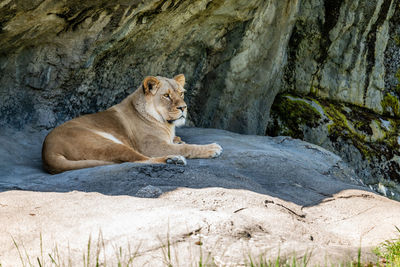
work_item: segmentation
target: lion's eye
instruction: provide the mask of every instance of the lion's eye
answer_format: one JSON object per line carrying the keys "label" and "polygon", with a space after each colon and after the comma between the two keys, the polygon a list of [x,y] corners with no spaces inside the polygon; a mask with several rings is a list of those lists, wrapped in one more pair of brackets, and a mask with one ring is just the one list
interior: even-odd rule
{"label": "lion's eye", "polygon": [[170,99],[170,95],[168,94],[164,94],[163,96],[168,99]]}

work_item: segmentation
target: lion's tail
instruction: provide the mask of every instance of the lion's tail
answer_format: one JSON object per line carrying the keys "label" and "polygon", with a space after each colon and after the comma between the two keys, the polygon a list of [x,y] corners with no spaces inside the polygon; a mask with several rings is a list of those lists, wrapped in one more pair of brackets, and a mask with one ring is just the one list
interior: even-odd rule
{"label": "lion's tail", "polygon": [[105,165],[115,164],[116,163],[112,162],[97,160],[79,160],[75,161],[73,160],[69,160],[62,155],[58,154],[56,155],[52,154],[54,155],[49,155],[45,157],[43,157],[43,166],[46,171],[52,174],[55,174],[60,173],[66,171],[93,167]]}

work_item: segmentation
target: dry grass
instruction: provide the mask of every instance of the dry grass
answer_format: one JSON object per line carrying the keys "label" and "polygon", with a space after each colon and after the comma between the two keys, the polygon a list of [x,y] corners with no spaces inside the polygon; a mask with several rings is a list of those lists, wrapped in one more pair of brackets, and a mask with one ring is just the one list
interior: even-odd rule
{"label": "dry grass", "polygon": [[[98,236],[97,240],[94,244],[90,236],[87,244],[82,251],[82,260],[78,266],[90,267],[93,266],[100,267],[114,266],[123,267],[140,266],[135,261],[139,256],[144,255],[140,251],[140,245],[136,247],[132,250],[129,244],[126,248],[119,247],[115,247],[115,254],[109,258],[106,257],[106,248],[101,231]],[[51,253],[45,253],[43,249],[43,243],[42,236],[40,236],[40,255],[36,256],[30,256],[23,243],[19,243],[13,238],[14,245],[18,253],[20,266],[27,267],[49,267],[75,267],[72,262],[70,250],[60,252],[56,245]],[[384,242],[374,250],[378,258],[378,262],[365,264],[361,262],[361,249],[359,249],[356,262],[329,264],[329,266],[347,266],[345,267],[377,266],[400,267],[400,229],[396,227],[399,232],[399,238],[394,240],[389,240]],[[257,257],[250,255],[244,260],[244,266],[253,267],[303,267],[310,266],[309,262],[313,252],[309,252],[299,258],[294,255],[290,258],[281,258],[280,256],[272,260],[261,255]],[[168,233],[166,240],[159,239],[163,265],[168,267],[181,266],[178,261],[179,251],[173,246]],[[196,243],[198,248],[198,258],[190,265],[199,267],[208,266],[221,266],[221,264],[217,264],[210,253],[205,253],[202,249],[202,242],[200,238]],[[0,263],[0,267],[6,267]]]}

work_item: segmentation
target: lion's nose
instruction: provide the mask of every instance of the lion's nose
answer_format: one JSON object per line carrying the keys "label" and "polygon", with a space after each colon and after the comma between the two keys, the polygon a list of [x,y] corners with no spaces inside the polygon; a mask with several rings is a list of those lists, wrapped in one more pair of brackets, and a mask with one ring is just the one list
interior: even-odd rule
{"label": "lion's nose", "polygon": [[178,106],[177,109],[181,110],[183,112],[187,107],[187,105],[181,105],[183,106]]}

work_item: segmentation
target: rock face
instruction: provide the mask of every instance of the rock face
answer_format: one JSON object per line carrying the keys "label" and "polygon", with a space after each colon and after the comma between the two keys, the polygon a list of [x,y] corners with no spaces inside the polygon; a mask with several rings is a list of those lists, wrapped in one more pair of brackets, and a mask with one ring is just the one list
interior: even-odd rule
{"label": "rock face", "polygon": [[[327,104],[342,103],[356,114],[363,113],[362,117],[372,116],[376,122],[371,126],[365,126],[366,137],[376,156],[371,157],[365,154],[356,138],[340,138],[326,132],[325,137],[317,137],[322,131],[308,127],[307,141],[323,145],[348,160],[366,182],[375,188],[382,182],[387,185],[400,182],[398,146],[393,140],[398,136],[396,122],[400,117],[399,93],[400,65],[400,7],[396,0],[353,1],[349,0],[301,0],[291,1],[267,0],[225,1],[221,0],[115,1],[70,1],[38,0],[33,2],[8,0],[0,5],[0,125],[11,125],[15,128],[22,128],[27,125],[36,129],[49,129],[70,118],[107,108],[121,100],[138,87],[146,75],[172,76],[182,72],[186,75],[187,83],[190,125],[220,128],[242,133],[263,135],[267,133],[284,134],[274,121],[277,117],[275,109],[271,120],[271,105],[279,106],[281,102],[276,96],[279,92],[290,92],[299,97],[310,96]],[[380,128],[380,120],[393,122],[389,139],[370,134]],[[330,138],[330,144],[321,144],[320,138]],[[356,121],[351,112],[347,112],[349,120]],[[297,113],[304,119],[309,115]],[[382,150],[391,152],[380,155]]]}
{"label": "rock face", "polygon": [[274,78],[282,72],[288,42],[298,7],[298,1],[262,1],[258,0],[242,1],[115,1],[111,4],[106,1],[92,1],[86,4],[79,1],[62,2],[46,0],[38,2],[34,5],[21,5],[9,0],[0,6],[1,23],[0,42],[1,89],[0,121],[20,126],[30,122],[37,127],[53,127],[60,122],[77,115],[106,108],[120,100],[139,86],[144,77],[148,75],[172,76],[183,72],[187,77],[188,98],[191,108],[191,118],[196,125],[217,127],[250,133],[263,133],[273,99],[279,88],[279,79]]}
{"label": "rock face", "polygon": [[37,127],[50,127],[79,114],[106,108],[120,100],[139,85],[144,76],[161,74],[168,77],[183,72],[187,77],[188,101],[191,105],[191,118],[196,125],[217,127],[245,133],[264,134],[271,104],[279,91],[289,90],[362,106],[379,113],[387,113],[397,117],[398,108],[399,30],[399,7],[395,0],[375,0],[367,4],[350,1],[317,0],[285,1],[272,0],[222,1],[115,1],[111,4],[106,1],[93,1],[86,3],[75,1],[62,2],[47,0],[33,3],[6,1],[0,5],[0,79],[1,85],[0,122],[20,126],[30,123]]}
{"label": "rock face", "polygon": [[283,80],[283,90],[290,93],[276,98],[271,112],[272,118],[267,133],[273,135],[288,135],[320,145],[342,156],[356,171],[368,185],[382,193],[393,198],[400,199],[399,135],[399,83],[400,60],[399,24],[400,12],[399,3],[395,1],[356,2],[352,1],[323,1],[322,8],[320,1],[304,1],[300,8],[296,23],[288,47],[288,62],[285,68],[285,76]]}
{"label": "rock face", "polygon": [[[62,262],[72,261],[72,266],[82,265],[82,255],[88,247],[88,240],[91,235],[91,262],[95,262],[98,236],[100,231],[100,262],[104,262],[104,254],[108,265],[117,265],[116,260],[128,262],[128,257],[136,254],[132,264],[142,266],[167,266],[168,262],[166,243],[171,243],[173,265],[191,266],[198,263],[202,257],[203,261],[221,266],[236,266],[250,262],[249,256],[256,261],[261,257],[275,261],[279,254],[282,261],[305,255],[311,256],[309,264],[325,264],[356,260],[358,248],[362,249],[362,262],[375,261],[371,249],[387,239],[396,237],[397,232],[394,226],[400,221],[400,203],[381,197],[363,185],[351,169],[336,155],[318,146],[287,137],[246,136],[220,130],[186,128],[177,132],[185,142],[198,144],[216,142],[225,148],[220,158],[188,160],[187,166],[163,165],[144,165],[128,163],[71,171],[56,175],[49,175],[41,170],[39,151],[46,131],[29,133],[3,129],[0,133],[0,142],[5,145],[0,147],[0,213],[3,217],[0,221],[0,263],[4,266],[15,266],[21,263],[12,236],[18,246],[25,249],[31,260],[39,258],[44,262],[50,263],[49,253]],[[118,254],[120,246],[123,255]]]}
{"label": "rock face", "polygon": [[[395,73],[393,69],[386,73],[384,64],[393,61],[392,55],[386,54],[389,40],[395,39],[395,29],[398,22],[391,20],[398,4],[396,1],[387,0],[383,1],[362,2],[346,1],[317,1],[311,0],[304,2],[301,6],[297,21],[290,40],[289,49],[289,61],[286,68],[286,89],[304,94],[311,94],[321,97],[365,107],[379,113],[388,111],[384,105],[385,96],[394,94],[392,86],[385,88],[385,78],[392,80]],[[394,48],[394,44],[390,43],[389,48],[398,52],[400,47]]]}

